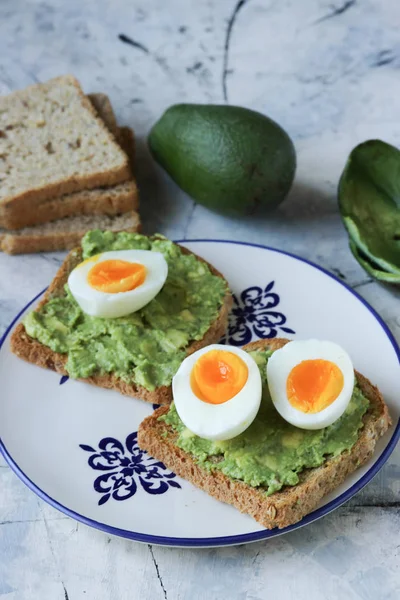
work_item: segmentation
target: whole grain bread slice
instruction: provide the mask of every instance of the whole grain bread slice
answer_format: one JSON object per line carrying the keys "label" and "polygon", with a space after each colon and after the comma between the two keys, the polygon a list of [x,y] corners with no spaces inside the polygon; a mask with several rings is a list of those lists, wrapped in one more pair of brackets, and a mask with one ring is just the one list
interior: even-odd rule
{"label": "whole grain bread slice", "polygon": [[98,188],[91,190],[84,190],[45,201],[36,206],[34,211],[13,212],[4,219],[0,219],[0,237],[6,234],[10,236],[20,235],[27,227],[30,231],[33,227],[54,222],[55,230],[59,229],[58,221],[68,218],[76,218],[80,216],[101,215],[112,217],[138,209],[139,201],[138,190],[135,181],[131,180],[111,187]]}
{"label": "whole grain bread slice", "polygon": [[67,75],[25,89],[0,98],[0,207],[12,206],[14,210],[29,209],[44,200],[75,191],[120,183],[130,178],[130,170],[127,157],[97,114],[91,103],[82,91],[78,82],[73,76]]}
{"label": "whole grain bread slice", "polygon": [[[172,428],[158,419],[170,409],[162,406],[140,424],[138,435],[139,446],[174,472],[217,499],[234,506],[243,513],[247,513],[267,529],[287,527],[299,521],[318,506],[321,499],[340,485],[346,477],[369,459],[373,453],[378,438],[383,435],[391,424],[388,409],[378,389],[374,386],[362,375],[356,372],[357,381],[363,393],[370,400],[370,407],[363,419],[363,425],[356,443],[351,450],[347,451],[336,457],[328,458],[322,466],[304,470],[300,475],[300,482],[292,487],[287,487],[267,497],[262,489],[249,486],[242,481],[229,478],[219,470],[208,472],[197,463],[192,456],[175,445],[177,435]],[[249,351],[264,348],[279,349],[289,341],[284,339],[258,341],[243,347]]]}
{"label": "whole grain bread slice", "polygon": [[[102,215],[115,216],[138,208],[138,192],[136,183],[133,179],[116,185],[96,188],[90,190],[84,189],[80,191],[60,196],[43,201],[32,207],[18,210],[12,205],[0,207],[0,227],[11,231],[27,227],[69,217],[75,217],[79,215]],[[98,115],[106,125],[128,157],[131,168],[133,170],[135,148],[133,131],[127,127],[118,128],[115,115],[108,97],[104,94],[89,94],[89,98]]]}
{"label": "whole grain bread slice", "polygon": [[78,244],[85,233],[91,229],[105,229],[115,232],[126,231],[135,232],[140,231],[141,226],[139,214],[135,211],[130,211],[110,216],[105,214],[95,215],[88,215],[82,214],[75,217],[70,217],[43,224],[12,231],[0,230],[0,250],[9,254],[16,254],[46,252],[71,249]]}
{"label": "whole grain bread slice", "polygon": [[[24,325],[21,322],[15,329],[11,337],[11,351],[21,358],[38,366],[54,370],[63,375],[68,374],[65,368],[67,360],[67,355],[54,352],[48,347],[27,335]],[[147,402],[159,404],[170,404],[172,400],[172,391],[171,386],[162,386],[152,391],[134,383],[128,383],[112,374],[96,374],[88,378],[80,380],[100,387],[117,391],[125,395],[139,398]],[[202,339],[191,342],[186,349],[188,355],[207,345],[218,342],[225,332],[228,320],[228,316],[232,303],[232,297],[228,288],[217,317],[204,335]],[[75,248],[68,255],[45,294],[38,308],[44,304],[51,298],[65,295],[64,286],[68,279],[69,274],[82,260],[82,253],[80,248]],[[198,260],[207,264],[211,272],[225,281],[223,275],[203,259],[195,255]],[[185,248],[181,247],[182,254],[193,254]]]}
{"label": "whole grain bread slice", "polygon": [[134,179],[114,186],[81,191],[44,201],[35,207],[35,211],[26,211],[5,213],[4,218],[0,218],[0,235],[7,233],[11,235],[17,234],[19,230],[58,221],[69,217],[73,218],[83,215],[106,215],[110,217],[138,209],[139,203],[139,196],[137,186]]}

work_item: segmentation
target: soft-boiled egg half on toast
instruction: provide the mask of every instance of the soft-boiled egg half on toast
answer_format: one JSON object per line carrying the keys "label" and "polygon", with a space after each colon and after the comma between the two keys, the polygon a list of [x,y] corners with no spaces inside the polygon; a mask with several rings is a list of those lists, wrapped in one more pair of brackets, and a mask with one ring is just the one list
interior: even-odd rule
{"label": "soft-boiled egg half on toast", "polygon": [[[210,440],[228,440],[239,435],[249,427],[258,413],[263,392],[261,375],[257,364],[251,354],[237,347],[216,344],[204,348],[188,356],[182,363],[172,382],[173,396],[178,415],[187,428],[200,437]],[[355,381],[354,369],[350,357],[338,344],[316,340],[290,341],[270,356],[265,369],[269,393],[276,409],[282,418],[294,426],[304,429],[321,429],[330,425],[343,415],[351,399]]]}
{"label": "soft-boiled egg half on toast", "polygon": [[250,354],[236,347],[216,344],[206,347],[188,356],[182,363],[172,381],[172,389],[175,406],[179,416],[188,429],[200,437],[211,440],[228,440],[242,433],[254,420],[260,406],[262,391],[262,383],[258,366]]}
{"label": "soft-boiled egg half on toast", "polygon": [[338,345],[332,342],[315,340],[311,339],[304,341],[292,341],[272,354],[267,363],[267,381],[270,394],[276,409],[285,420],[297,427],[310,430],[325,428],[340,418],[345,411],[351,399],[355,381],[355,376],[352,362],[348,354]]}
{"label": "soft-boiled egg half on toast", "polygon": [[101,253],[80,263],[69,275],[68,283],[71,293],[83,311],[91,316],[106,318],[117,318],[138,311],[150,302],[159,292],[167,279],[168,271],[168,265],[162,253],[146,250],[120,250]]}

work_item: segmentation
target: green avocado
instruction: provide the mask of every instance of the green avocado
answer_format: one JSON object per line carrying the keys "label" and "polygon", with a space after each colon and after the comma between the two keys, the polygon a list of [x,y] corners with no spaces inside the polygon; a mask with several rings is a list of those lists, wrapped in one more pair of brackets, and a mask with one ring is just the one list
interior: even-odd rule
{"label": "green avocado", "polygon": [[149,135],[149,145],[153,156],[179,186],[199,203],[217,212],[237,214],[251,214],[259,208],[271,209],[280,204],[288,194],[294,178],[296,163],[295,149],[289,136],[277,123],[260,113],[240,107],[220,105],[178,104],[170,107],[153,127]]}
{"label": "green avocado", "polygon": [[346,450],[350,450],[357,440],[359,431],[363,424],[363,417],[369,406],[369,402],[356,385],[349,405],[345,412],[335,423],[321,430],[303,430],[288,424],[276,411],[269,394],[266,376],[266,365],[272,351],[255,351],[250,353],[255,359],[259,367],[263,384],[263,394],[260,409],[255,419],[246,431],[231,440],[223,441],[210,441],[197,436],[187,429],[179,417],[173,403],[168,413],[160,418],[173,428],[178,434],[175,444],[192,455],[197,463],[209,471],[219,470],[232,479],[240,480],[253,487],[261,487],[268,496],[285,486],[293,486],[299,482],[299,474],[303,469],[321,466],[329,456],[337,456]]}
{"label": "green avocado", "polygon": [[340,211],[350,239],[350,247],[356,259],[369,274],[380,280],[396,283],[400,283],[400,150],[380,140],[370,140],[359,145],[351,152],[340,180],[338,194]]}
{"label": "green avocado", "polygon": [[169,384],[186,355],[185,349],[190,341],[201,339],[217,316],[228,287],[223,279],[212,274],[207,266],[193,255],[183,254],[178,246],[160,235],[150,238],[134,233],[115,233],[96,230],[87,233],[82,240],[83,259],[87,259],[99,253],[112,250],[137,249],[162,252],[168,264],[168,277],[161,291],[152,301],[140,310],[127,316],[114,319],[96,318],[83,313],[66,285],[64,295],[50,299],[45,305],[27,315],[24,322],[27,333],[56,352],[68,354],[66,369],[72,378],[85,378],[97,373],[112,373],[123,380],[136,383],[149,390]]}

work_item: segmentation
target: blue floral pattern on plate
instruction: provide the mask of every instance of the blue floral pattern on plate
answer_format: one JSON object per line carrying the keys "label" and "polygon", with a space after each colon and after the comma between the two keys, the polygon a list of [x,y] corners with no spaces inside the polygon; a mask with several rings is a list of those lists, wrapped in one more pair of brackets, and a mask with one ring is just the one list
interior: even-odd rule
{"label": "blue floral pattern on plate", "polygon": [[102,506],[111,498],[118,501],[126,500],[136,494],[140,485],[143,490],[152,495],[165,494],[171,487],[181,489],[181,485],[173,479],[177,476],[168,470],[163,463],[152,458],[139,448],[137,441],[137,432],[133,432],[126,437],[125,446],[117,439],[110,437],[103,438],[98,444],[99,450],[81,443],[80,448],[91,454],[87,462],[93,470],[105,472],[95,479],[93,486],[95,491],[102,495],[97,503]]}
{"label": "blue floral pattern on plate", "polygon": [[286,316],[281,312],[275,310],[281,300],[279,296],[273,289],[276,282],[272,281],[264,288],[253,286],[248,288],[241,292],[240,296],[233,295],[233,307],[229,316],[228,329],[227,334],[222,341],[231,345],[240,346],[247,344],[252,340],[253,335],[261,339],[274,338],[281,332],[294,335],[295,331],[286,326]]}

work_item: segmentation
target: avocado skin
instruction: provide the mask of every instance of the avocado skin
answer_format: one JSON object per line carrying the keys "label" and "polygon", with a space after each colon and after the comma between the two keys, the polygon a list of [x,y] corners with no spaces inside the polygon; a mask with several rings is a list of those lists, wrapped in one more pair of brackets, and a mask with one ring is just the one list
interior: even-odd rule
{"label": "avocado skin", "polygon": [[295,175],[296,157],[294,146],[289,136],[277,123],[262,114],[242,107],[221,105],[179,104],[169,107],[149,133],[149,147],[154,158],[168,173],[175,182],[197,202],[212,210],[226,214],[251,214],[260,209],[273,209],[283,201],[290,189]]}

